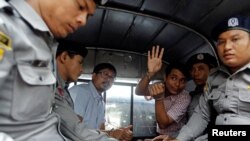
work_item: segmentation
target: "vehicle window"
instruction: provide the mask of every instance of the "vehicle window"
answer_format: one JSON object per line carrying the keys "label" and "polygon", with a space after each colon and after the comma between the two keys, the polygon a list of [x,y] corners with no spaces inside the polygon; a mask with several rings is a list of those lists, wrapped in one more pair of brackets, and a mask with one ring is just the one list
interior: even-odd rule
{"label": "vehicle window", "polygon": [[156,125],[155,116],[154,101],[152,100],[147,101],[143,96],[139,96],[135,95],[135,85],[133,84],[129,85],[118,84],[114,84],[111,88],[111,89],[106,92],[106,128],[109,129],[127,126],[127,125],[132,124],[133,124],[133,136],[136,137],[151,137],[156,135]]}

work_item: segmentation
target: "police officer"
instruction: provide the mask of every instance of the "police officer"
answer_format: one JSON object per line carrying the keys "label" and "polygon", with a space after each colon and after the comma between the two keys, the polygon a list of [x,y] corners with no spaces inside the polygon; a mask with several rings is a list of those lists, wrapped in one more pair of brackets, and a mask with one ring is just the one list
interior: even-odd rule
{"label": "police officer", "polygon": [[[215,123],[217,125],[250,125],[250,75],[249,71],[250,65],[250,24],[250,18],[239,15],[235,16],[232,16],[222,21],[219,25],[215,27],[212,33],[212,37],[217,43],[216,47],[219,58],[223,65],[221,66],[215,71],[210,74],[208,81],[205,87],[205,94],[201,96],[199,103],[187,125],[183,127],[180,133],[177,137],[177,140],[182,141],[187,141],[192,139],[196,137],[201,134],[206,127],[211,118],[211,108],[214,108],[217,113]],[[163,140],[169,140],[169,137],[167,137]]]}
{"label": "police officer", "polygon": [[190,105],[189,103],[188,112],[188,118],[190,118],[193,113],[195,108],[197,105],[199,101],[200,96],[203,94],[204,87],[206,83],[208,76],[211,70],[212,69],[217,66],[217,63],[215,57],[208,53],[197,53],[190,57],[187,62],[188,69],[193,80],[196,85],[196,86],[195,90],[190,92],[189,94],[191,95],[192,99]]}
{"label": "police officer", "polygon": [[81,26],[86,24],[87,16],[93,14],[95,10],[95,3],[91,0],[76,0],[78,1],[66,0],[57,1],[55,0],[10,0],[7,2],[3,0],[0,0],[0,108],[0,131],[10,136],[17,141],[61,141],[65,139],[58,130],[58,123],[59,119],[57,115],[51,111],[52,104],[54,100],[55,84],[56,81],[54,72],[55,68],[53,62],[53,60],[57,44],[54,37],[59,38],[65,37]]}
{"label": "police officer", "polygon": [[87,126],[82,125],[83,118],[78,115],[74,112],[74,104],[72,99],[68,90],[68,84],[71,82],[75,82],[78,78],[83,72],[83,67],[84,59],[86,56],[88,51],[82,44],[75,42],[67,40],[60,40],[56,55],[57,71],[57,87],[55,103],[53,110],[60,115],[62,123],[61,126],[61,130],[64,135],[74,141],[90,141],[94,140],[103,141],[114,141],[117,139],[110,138],[104,133],[99,131],[88,129]]}

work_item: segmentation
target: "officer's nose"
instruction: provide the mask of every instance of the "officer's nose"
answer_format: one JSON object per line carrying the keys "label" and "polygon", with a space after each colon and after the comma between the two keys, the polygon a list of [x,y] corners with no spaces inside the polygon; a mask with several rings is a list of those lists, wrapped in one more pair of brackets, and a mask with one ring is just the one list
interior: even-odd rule
{"label": "officer's nose", "polygon": [[86,25],[88,15],[87,12],[83,12],[85,13],[81,13],[78,17],[77,15],[77,21],[79,26],[83,26]]}
{"label": "officer's nose", "polygon": [[193,72],[193,75],[194,77],[199,76],[199,72],[196,68]]}
{"label": "officer's nose", "polygon": [[226,50],[228,50],[232,49],[233,45],[233,42],[229,40],[227,40],[224,46],[225,51]]}

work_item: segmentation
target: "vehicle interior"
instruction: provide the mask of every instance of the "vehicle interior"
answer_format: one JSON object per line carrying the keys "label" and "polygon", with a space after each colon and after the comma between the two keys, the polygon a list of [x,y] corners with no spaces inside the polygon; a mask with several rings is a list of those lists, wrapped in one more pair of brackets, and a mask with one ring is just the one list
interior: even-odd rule
{"label": "vehicle interior", "polygon": [[[211,32],[214,26],[223,19],[229,16],[239,14],[250,15],[250,0],[103,0],[92,17],[90,16],[86,26],[82,27],[72,34],[66,39],[84,43],[90,52],[85,60],[84,69],[84,73],[74,85],[81,83],[85,83],[90,80],[92,71],[95,65],[101,62],[108,62],[113,64],[117,70],[117,77],[112,88],[104,93],[106,104],[106,110],[107,128],[114,128],[133,124],[134,140],[149,138],[156,136],[156,127],[154,111],[154,101],[150,100],[150,97],[137,96],[134,92],[138,80],[144,75],[147,70],[147,53],[155,44],[165,49],[163,59],[165,65],[178,61],[185,63],[189,57],[196,53],[205,52],[212,54],[217,58],[214,48],[216,43],[211,39]],[[157,81],[162,79],[162,73],[154,78]],[[186,89],[193,89],[191,85]]]}

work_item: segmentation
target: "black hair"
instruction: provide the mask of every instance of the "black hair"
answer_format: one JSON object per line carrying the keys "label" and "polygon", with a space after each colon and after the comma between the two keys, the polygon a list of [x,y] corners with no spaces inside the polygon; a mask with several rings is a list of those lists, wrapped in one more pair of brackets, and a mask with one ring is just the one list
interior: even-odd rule
{"label": "black hair", "polygon": [[108,69],[112,70],[115,74],[116,76],[117,72],[116,69],[112,64],[108,63],[99,63],[101,64],[97,64],[94,68],[93,73],[98,73],[102,70],[107,68]]}
{"label": "black hair", "polygon": [[58,42],[59,43],[56,54],[56,57],[60,55],[62,52],[67,51],[70,57],[72,57],[74,55],[80,55],[84,58],[87,56],[88,52],[88,51],[82,43],[77,42],[63,39],[59,39]]}
{"label": "black hair", "polygon": [[189,79],[189,73],[185,65],[181,63],[172,63],[168,65],[165,70],[165,75],[168,76],[173,69],[177,69],[177,70],[181,71],[186,78],[187,79]]}

